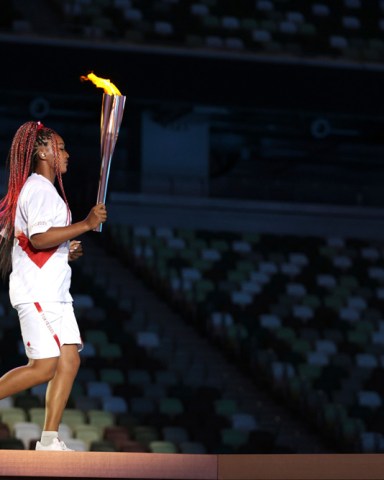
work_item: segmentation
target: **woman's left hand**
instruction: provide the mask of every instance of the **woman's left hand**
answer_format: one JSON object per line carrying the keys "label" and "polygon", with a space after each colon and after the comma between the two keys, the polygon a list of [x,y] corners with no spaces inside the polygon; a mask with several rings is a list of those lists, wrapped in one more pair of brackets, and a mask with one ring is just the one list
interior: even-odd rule
{"label": "woman's left hand", "polygon": [[76,260],[83,255],[83,251],[81,241],[72,240],[70,243],[68,259],[69,261],[73,261]]}

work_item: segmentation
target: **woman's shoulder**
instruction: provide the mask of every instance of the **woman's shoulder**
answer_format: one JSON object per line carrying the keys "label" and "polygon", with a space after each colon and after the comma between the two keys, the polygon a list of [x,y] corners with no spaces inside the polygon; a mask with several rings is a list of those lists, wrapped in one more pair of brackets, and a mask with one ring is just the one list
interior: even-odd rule
{"label": "woman's shoulder", "polygon": [[56,189],[52,183],[46,178],[40,174],[32,173],[28,178],[24,185],[25,187],[32,188],[36,188],[46,190],[51,190],[55,191]]}
{"label": "woman's shoulder", "polygon": [[49,180],[42,176],[37,174],[32,173],[25,182],[19,196],[23,197],[37,194],[39,193],[45,195],[48,193],[53,195],[57,194],[56,188],[54,186]]}

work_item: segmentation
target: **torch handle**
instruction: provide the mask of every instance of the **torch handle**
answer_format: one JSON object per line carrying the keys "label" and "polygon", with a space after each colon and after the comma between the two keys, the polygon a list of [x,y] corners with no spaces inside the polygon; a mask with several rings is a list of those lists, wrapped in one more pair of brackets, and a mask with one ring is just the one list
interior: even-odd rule
{"label": "torch handle", "polygon": [[[99,183],[97,198],[97,203],[104,203],[105,205],[110,170],[111,162],[121,123],[124,110],[126,97],[119,95],[108,95],[104,94],[103,98],[101,120],[101,163]],[[93,231],[102,232],[102,224],[101,224]]]}
{"label": "torch handle", "polygon": [[[110,167],[112,159],[112,155],[107,155],[109,156],[104,155],[102,159],[100,173],[99,183],[96,204],[102,203],[105,204],[106,200],[107,190],[109,177]],[[97,232],[102,232],[102,224],[100,224],[93,230]]]}

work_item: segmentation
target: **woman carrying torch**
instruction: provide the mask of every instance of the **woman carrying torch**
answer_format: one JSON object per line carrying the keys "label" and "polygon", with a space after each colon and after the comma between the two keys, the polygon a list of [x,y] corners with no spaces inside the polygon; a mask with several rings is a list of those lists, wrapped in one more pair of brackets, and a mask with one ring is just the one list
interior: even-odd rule
{"label": "woman carrying torch", "polygon": [[[26,365],[14,369],[0,377],[0,399],[10,396],[39,384],[47,382],[45,422],[41,438],[36,445],[36,450],[53,450],[66,451],[70,450],[58,437],[59,425],[80,364],[79,352],[83,346],[73,309],[70,291],[71,271],[68,261],[75,260],[83,254],[81,243],[73,239],[100,226],[107,218],[106,206],[101,203],[93,207],[85,219],[76,223],[71,223],[71,216],[61,177],[67,172],[69,155],[61,136],[53,130],[44,126],[39,122],[30,121],[24,124],[18,129],[13,139],[9,154],[9,172],[8,192],[0,202],[0,271],[5,279],[10,270],[9,291],[11,304],[18,312],[22,337],[28,361]],[[59,185],[61,196],[55,188],[55,180]]]}

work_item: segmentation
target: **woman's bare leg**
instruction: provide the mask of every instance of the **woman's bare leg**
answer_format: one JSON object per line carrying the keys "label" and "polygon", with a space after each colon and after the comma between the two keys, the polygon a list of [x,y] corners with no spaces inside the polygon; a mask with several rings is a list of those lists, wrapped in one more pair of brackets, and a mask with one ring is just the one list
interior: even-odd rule
{"label": "woman's bare leg", "polygon": [[73,385],[74,380],[77,374],[80,364],[80,359],[77,345],[63,345],[61,348],[61,355],[58,361],[55,375],[49,383],[46,394],[46,410],[44,427],[44,431],[58,431],[59,425]]}
{"label": "woman's bare leg", "polygon": [[27,365],[15,368],[3,375],[0,379],[0,399],[5,398],[37,385],[48,382],[54,377],[59,359],[59,357],[55,357],[51,358],[34,360],[30,359]]}

